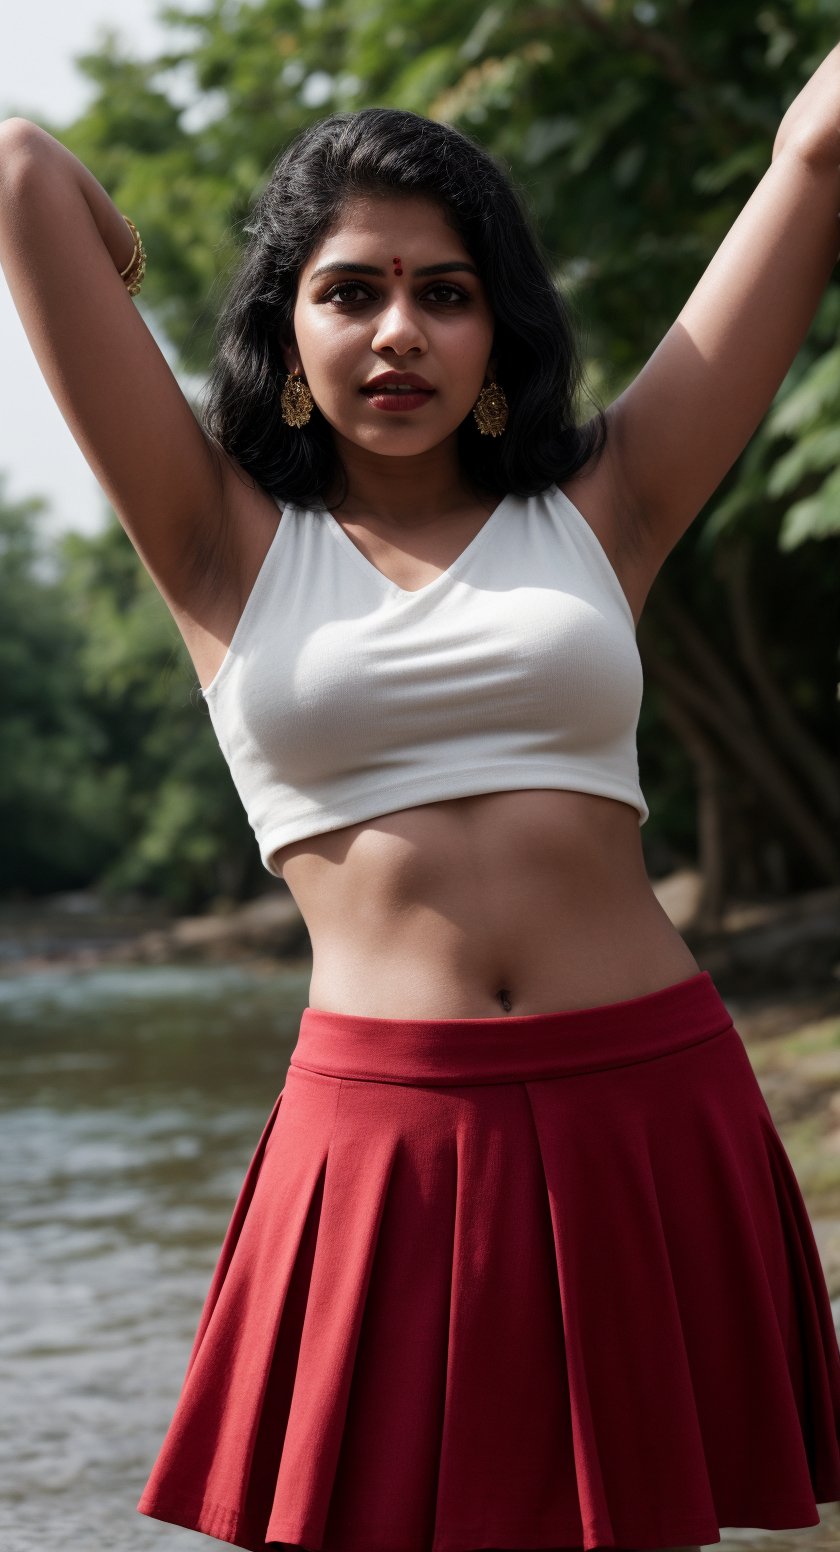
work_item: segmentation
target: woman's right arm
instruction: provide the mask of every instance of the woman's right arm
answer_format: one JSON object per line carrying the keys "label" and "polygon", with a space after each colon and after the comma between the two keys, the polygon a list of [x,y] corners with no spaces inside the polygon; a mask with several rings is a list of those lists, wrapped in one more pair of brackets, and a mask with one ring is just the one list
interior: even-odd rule
{"label": "woman's right arm", "polygon": [[0,262],[32,350],[70,431],[166,602],[177,612],[189,608],[224,535],[225,461],[202,428],[119,274],[131,258],[134,241],[122,214],[87,167],[47,132],[24,118],[0,121]]}

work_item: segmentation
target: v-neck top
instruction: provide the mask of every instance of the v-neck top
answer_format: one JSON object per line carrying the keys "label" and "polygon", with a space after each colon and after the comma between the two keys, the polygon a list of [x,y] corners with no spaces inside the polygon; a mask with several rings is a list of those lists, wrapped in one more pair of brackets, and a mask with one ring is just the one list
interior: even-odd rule
{"label": "v-neck top", "polygon": [[540,788],[571,789],[614,798],[637,808],[641,826],[650,815],[639,782],[636,736],[644,679],[631,608],[610,560],[589,523],[558,486],[532,496],[506,495],[452,565],[419,590],[404,590],[370,563],[327,509],[280,502],[281,518],[219,670],[202,694],[267,870],[280,877],[271,854],[289,843],[418,804],[495,791]]}

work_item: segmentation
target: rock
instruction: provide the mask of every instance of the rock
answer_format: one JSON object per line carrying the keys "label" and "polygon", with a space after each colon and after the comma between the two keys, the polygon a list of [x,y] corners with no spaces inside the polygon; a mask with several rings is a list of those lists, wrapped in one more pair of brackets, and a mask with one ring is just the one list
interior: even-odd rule
{"label": "rock", "polygon": [[277,958],[297,957],[309,951],[309,937],[301,915],[288,889],[284,886],[223,914],[183,917],[166,926],[142,933],[132,943],[112,946],[107,952],[107,960],[162,963],[251,959],[257,954]]}
{"label": "rock", "polygon": [[696,916],[702,890],[702,876],[696,869],[684,868],[675,871],[666,877],[651,881],[655,896],[677,931],[684,932],[690,927]]}

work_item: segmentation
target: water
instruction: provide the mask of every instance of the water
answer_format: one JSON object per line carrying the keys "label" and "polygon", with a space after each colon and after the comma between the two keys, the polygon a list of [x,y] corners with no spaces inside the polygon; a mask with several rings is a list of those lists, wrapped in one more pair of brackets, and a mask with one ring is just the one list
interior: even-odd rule
{"label": "water", "polygon": [[0,980],[0,1089],[4,1102],[0,1147],[4,1202],[0,1232],[0,1388],[0,1544],[6,1552],[34,1552],[48,1544],[117,1552],[210,1545],[210,1539],[139,1516],[135,1507],[177,1399],[200,1309],[242,1177],[284,1078],[308,990],[309,967],[256,974],[252,969],[145,967],[78,973],[58,971]]}
{"label": "water", "polygon": [[[221,1547],[221,1542],[138,1515],[135,1507],[176,1403],[200,1311],[241,1180],[284,1078],[308,990],[310,966],[290,967],[132,967],[78,972],[59,970],[0,978],[0,1169],[4,1198],[0,1227],[0,1481],[0,1545],[4,1552],[41,1552],[45,1545],[77,1546],[87,1552],[133,1552]],[[732,1532],[717,1547],[834,1548],[840,1546],[838,1506],[822,1507],[823,1525],[794,1533]]]}

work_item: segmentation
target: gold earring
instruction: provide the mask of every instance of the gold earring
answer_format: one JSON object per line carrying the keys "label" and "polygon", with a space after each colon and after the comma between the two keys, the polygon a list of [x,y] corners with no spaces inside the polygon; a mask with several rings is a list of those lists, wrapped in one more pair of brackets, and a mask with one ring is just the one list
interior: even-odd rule
{"label": "gold earring", "polygon": [[288,426],[301,427],[308,423],[314,407],[314,400],[309,387],[297,373],[287,375],[280,397],[282,418]]}
{"label": "gold earring", "polygon": [[473,408],[473,415],[480,434],[496,437],[502,434],[507,424],[509,408],[504,391],[491,372],[491,380],[489,385],[483,387]]}

